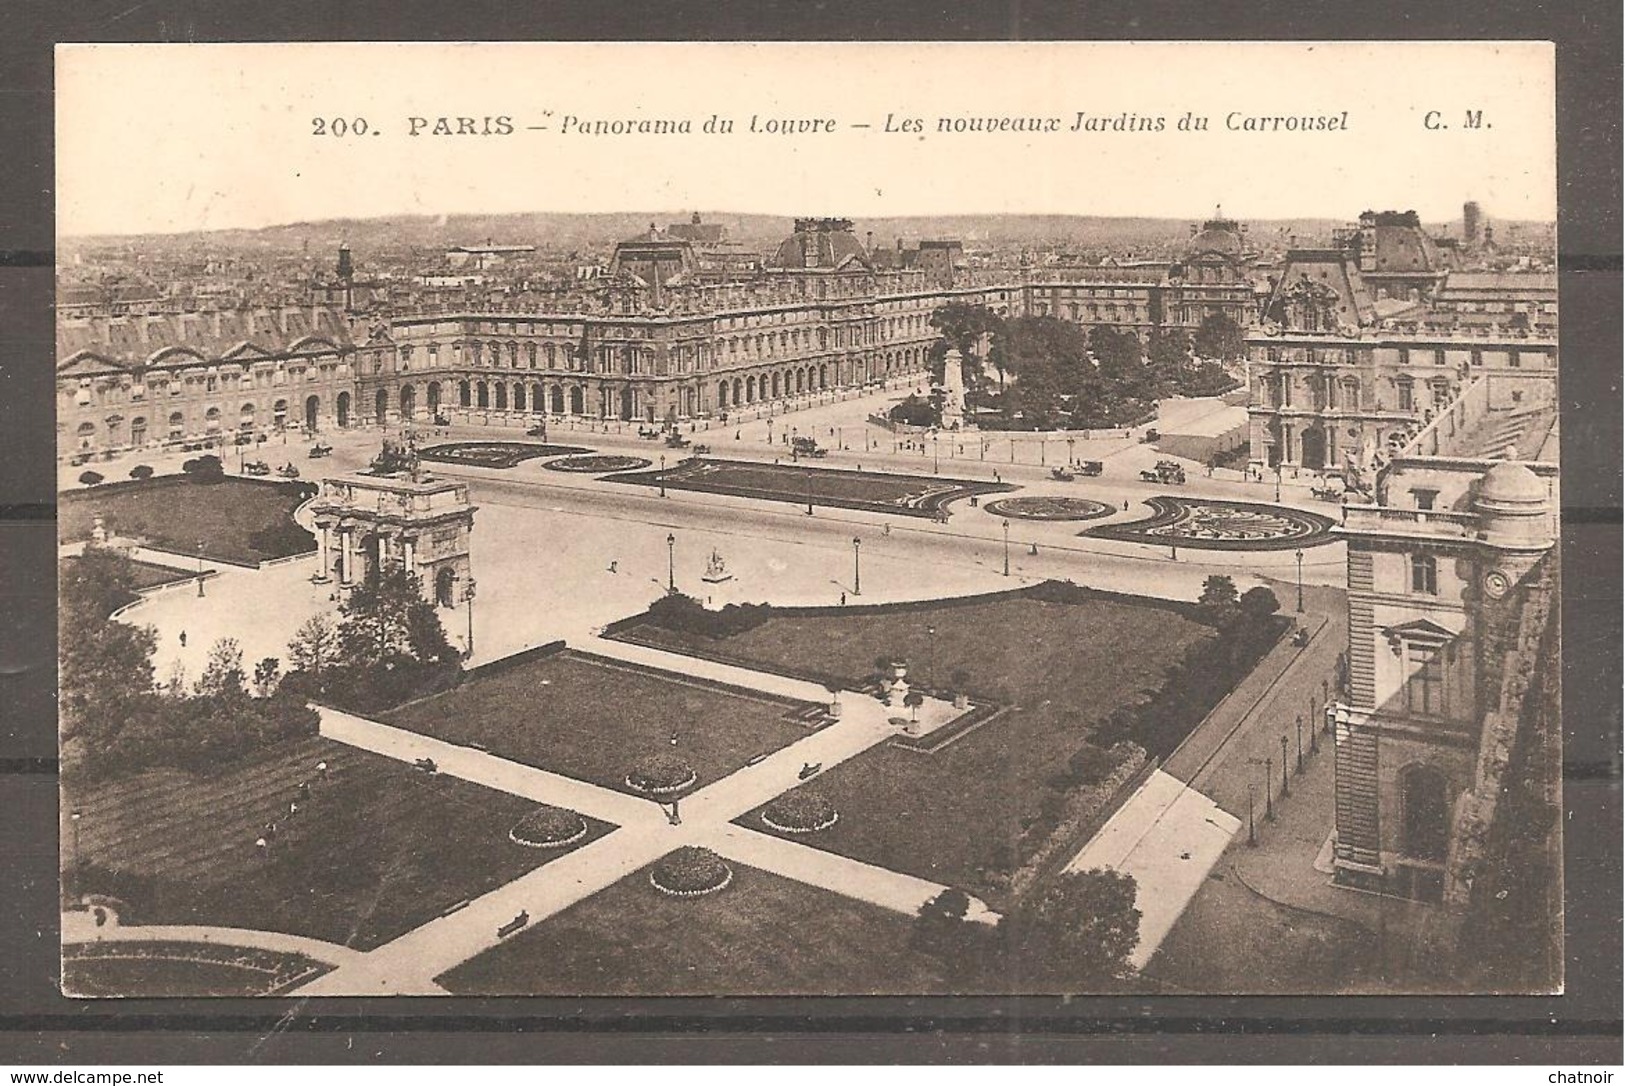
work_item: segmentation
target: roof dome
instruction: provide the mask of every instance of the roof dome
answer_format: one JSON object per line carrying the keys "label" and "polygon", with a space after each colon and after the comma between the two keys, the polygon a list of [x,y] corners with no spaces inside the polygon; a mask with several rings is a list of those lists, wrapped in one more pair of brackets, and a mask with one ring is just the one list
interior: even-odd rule
{"label": "roof dome", "polygon": [[1490,468],[1481,478],[1477,498],[1478,505],[1511,505],[1544,504],[1548,497],[1547,487],[1537,475],[1524,464],[1512,462],[1501,462]]}
{"label": "roof dome", "polygon": [[1480,516],[1479,540],[1499,549],[1516,552],[1533,552],[1549,548],[1555,540],[1554,526],[1551,522],[1549,500],[1546,484],[1524,464],[1503,461],[1493,466],[1481,478],[1473,504]]}
{"label": "roof dome", "polygon": [[1193,236],[1187,246],[1187,257],[1193,260],[1211,254],[1230,259],[1239,259],[1242,253],[1242,240],[1233,222],[1209,221],[1201,232]]}

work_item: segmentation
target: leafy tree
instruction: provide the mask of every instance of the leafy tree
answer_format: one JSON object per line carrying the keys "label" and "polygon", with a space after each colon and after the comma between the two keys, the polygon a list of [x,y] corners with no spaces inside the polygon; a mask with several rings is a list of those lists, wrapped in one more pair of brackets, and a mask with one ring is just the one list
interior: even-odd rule
{"label": "leafy tree", "polygon": [[911,941],[914,948],[945,958],[957,952],[960,933],[969,909],[970,899],[965,891],[955,888],[946,888],[919,907],[914,924]]}
{"label": "leafy tree", "polygon": [[918,689],[910,689],[904,697],[904,703],[910,710],[911,720],[917,722],[919,707],[924,703],[925,697]]}
{"label": "leafy tree", "polygon": [[219,479],[224,477],[224,467],[219,457],[212,454],[207,454],[185,461],[182,466],[183,473],[202,479]]}
{"label": "leafy tree", "polygon": [[262,659],[255,665],[253,677],[253,685],[256,696],[263,698],[267,697],[275,691],[280,674],[280,661],[275,657],[267,657]]}
{"label": "leafy tree", "polygon": [[1187,371],[1190,363],[1190,341],[1183,329],[1175,329],[1152,333],[1146,355],[1151,373],[1151,381],[1158,395],[1187,391],[1186,384]]}
{"label": "leafy tree", "polygon": [[93,487],[104,481],[104,476],[97,472],[92,470],[87,470],[78,477],[78,481],[82,484],[88,487]]}
{"label": "leafy tree", "polygon": [[[959,350],[963,357],[965,384],[967,388],[972,387],[980,376],[980,364],[975,359],[975,349],[981,337],[995,335],[1003,328],[1003,322],[989,307],[960,303],[950,303],[935,310],[931,316],[929,325],[939,333],[940,339],[931,348],[929,360],[934,376],[940,383],[943,377],[941,369],[947,350],[951,347]],[[1005,373],[1000,361],[991,358],[998,372],[1001,388],[1004,382]]]}
{"label": "leafy tree", "polygon": [[1135,906],[1136,883],[1132,876],[1104,868],[1081,872],[1066,872],[1007,912],[998,925],[1016,965],[1026,976],[1068,992],[1094,990],[1124,977],[1129,971],[1128,957],[1139,941],[1140,912]]}
{"label": "leafy tree", "polygon": [[313,615],[300,626],[288,647],[290,672],[302,672],[313,679],[319,689],[325,674],[340,663],[340,649],[337,629],[329,616],[320,612]]}
{"label": "leafy tree", "polygon": [[1280,607],[1278,599],[1272,590],[1264,586],[1257,586],[1240,595],[1239,606],[1244,615],[1258,619],[1262,619],[1279,611]]}
{"label": "leafy tree", "polygon": [[1204,582],[1203,589],[1197,604],[1206,607],[1223,607],[1234,606],[1238,601],[1238,593],[1232,578],[1226,575],[1210,575]]}
{"label": "leafy tree", "polygon": [[203,672],[198,681],[196,692],[199,697],[236,699],[244,696],[247,677],[243,667],[243,656],[239,643],[233,638],[221,638],[210,648]]}
{"label": "leafy tree", "polygon": [[1193,348],[1196,354],[1203,358],[1224,361],[1234,361],[1245,357],[1246,349],[1244,332],[1236,322],[1223,314],[1210,314],[1202,320],[1193,337]]}
{"label": "leafy tree", "polygon": [[129,478],[139,481],[151,478],[154,474],[154,470],[150,465],[138,464],[131,468],[129,472]]}

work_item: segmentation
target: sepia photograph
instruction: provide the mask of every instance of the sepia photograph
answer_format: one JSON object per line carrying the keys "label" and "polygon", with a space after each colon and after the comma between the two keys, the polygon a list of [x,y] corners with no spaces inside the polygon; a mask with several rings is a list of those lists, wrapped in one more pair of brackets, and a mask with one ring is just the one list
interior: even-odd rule
{"label": "sepia photograph", "polygon": [[79,999],[218,996],[843,996],[1552,994],[1564,990],[1556,128],[1553,47],[1533,42],[1136,43],[65,44],[56,48],[56,440],[60,646],[61,992]]}

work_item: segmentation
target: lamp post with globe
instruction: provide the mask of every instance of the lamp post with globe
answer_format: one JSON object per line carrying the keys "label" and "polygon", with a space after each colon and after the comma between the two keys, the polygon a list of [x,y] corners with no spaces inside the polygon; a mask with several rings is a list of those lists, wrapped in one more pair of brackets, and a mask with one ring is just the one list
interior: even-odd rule
{"label": "lamp post with globe", "polygon": [[462,597],[467,606],[467,633],[466,656],[472,658],[474,651],[474,633],[473,604],[476,597],[476,581],[471,576],[467,581],[462,591]]}

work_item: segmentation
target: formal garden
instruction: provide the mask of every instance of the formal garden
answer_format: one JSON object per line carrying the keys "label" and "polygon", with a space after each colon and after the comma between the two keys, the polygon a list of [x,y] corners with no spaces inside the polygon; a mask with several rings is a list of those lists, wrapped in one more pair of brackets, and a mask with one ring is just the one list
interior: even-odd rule
{"label": "formal garden", "polygon": [[498,756],[603,786],[644,795],[672,794],[716,781],[760,756],[808,735],[808,728],[797,718],[807,707],[802,703],[675,676],[570,650],[527,653],[471,672],[458,688],[378,715],[383,722],[457,744],[476,745]]}
{"label": "formal garden", "polygon": [[[613,636],[721,661],[806,678],[857,692],[873,685],[880,660],[905,660],[910,682],[946,698],[965,694],[973,704],[994,707],[972,726],[925,750],[893,740],[818,775],[818,811],[788,815],[783,798],[739,819],[741,825],[972,891],[994,906],[1033,877],[1026,865],[1054,853],[1056,831],[1083,832],[1091,822],[1079,803],[1115,804],[1145,758],[1165,758],[1276,641],[1285,625],[1258,596],[1244,612],[1232,591],[1222,606],[1128,597],[1051,583],[1015,592],[920,604],[835,609],[755,607],[713,612],[713,630],[698,629],[687,609],[665,605],[616,627]],[[806,822],[830,824],[806,833]]]}
{"label": "formal garden", "polygon": [[159,768],[72,788],[66,801],[78,812],[64,876],[69,890],[116,899],[122,923],[216,925],[284,932],[365,949],[376,947],[607,832],[612,828],[566,811],[568,831],[541,818],[530,801],[318,738],[282,743],[215,773]]}
{"label": "formal garden", "polygon": [[[721,890],[694,896],[662,892],[650,883],[658,877],[677,879],[668,856],[440,976],[437,983],[458,995],[680,995],[873,994],[945,992],[940,962],[911,948],[911,917],[733,862],[724,865],[731,877]],[[701,890],[715,877],[700,860],[683,864]]]}
{"label": "formal garden", "polygon": [[613,481],[796,504],[845,508],[922,517],[937,517],[953,502],[962,498],[1016,489],[1008,484],[837,468],[815,468],[798,465],[693,458],[663,470],[615,475]]}
{"label": "formal garden", "polygon": [[471,441],[443,443],[427,446],[418,450],[418,456],[423,460],[457,465],[504,469],[512,468],[529,459],[559,457],[590,453],[590,449],[578,446],[558,445],[535,442],[505,441]]}
{"label": "formal garden", "polygon": [[108,533],[155,549],[188,556],[198,556],[211,560],[251,566],[266,561],[315,551],[315,536],[293,521],[293,511],[316,492],[314,484],[230,477],[204,471],[103,484],[83,490],[65,491],[58,496],[59,538],[65,543],[91,540],[98,516]]}

